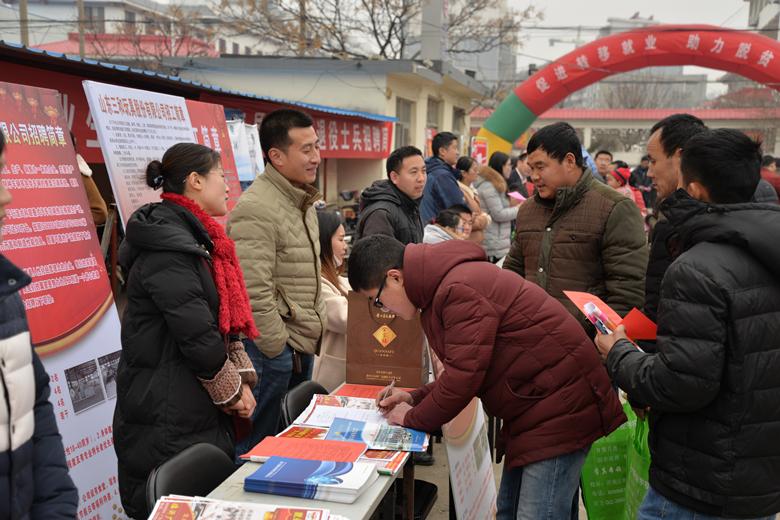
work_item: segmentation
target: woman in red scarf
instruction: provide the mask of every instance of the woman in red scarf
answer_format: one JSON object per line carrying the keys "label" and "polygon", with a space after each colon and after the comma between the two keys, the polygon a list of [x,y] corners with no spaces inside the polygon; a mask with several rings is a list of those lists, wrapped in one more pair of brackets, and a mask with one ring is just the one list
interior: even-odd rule
{"label": "woman in red scarf", "polygon": [[218,153],[200,144],[179,143],[170,148],[160,161],[153,161],[147,166],[146,182],[153,189],[162,188],[162,202],[144,205],[133,214],[126,225],[126,238],[120,249],[120,262],[126,277],[128,302],[122,325],[122,350],[117,377],[117,402],[112,429],[118,461],[120,494],[127,514],[136,519],[148,517],[144,491],[146,478],[153,468],[191,445],[201,442],[213,443],[233,458],[236,426],[251,415],[256,405],[250,389],[258,381],[239,336],[257,337],[243,278],[232,241],[212,217],[226,215],[227,188]]}

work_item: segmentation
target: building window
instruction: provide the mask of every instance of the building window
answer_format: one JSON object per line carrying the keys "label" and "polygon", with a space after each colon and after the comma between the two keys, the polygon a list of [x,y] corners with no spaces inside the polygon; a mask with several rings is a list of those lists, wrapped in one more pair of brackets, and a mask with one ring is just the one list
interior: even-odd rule
{"label": "building window", "polygon": [[240,54],[240,48],[239,44],[234,42],[232,45],[232,54],[236,55]]}
{"label": "building window", "polygon": [[426,128],[431,128],[439,131],[440,126],[441,110],[441,102],[437,100],[432,98],[428,98],[427,105],[426,124]]}
{"label": "building window", "polygon": [[465,118],[466,114],[465,110],[457,107],[453,107],[453,115],[452,132],[462,137],[465,133]]}
{"label": "building window", "polygon": [[395,141],[395,148],[410,145],[412,144],[411,130],[412,124],[413,102],[399,97],[396,100],[396,116],[397,120],[396,124]]}
{"label": "building window", "polygon": [[223,39],[219,39],[219,50],[220,54],[225,54],[226,52],[226,46],[227,44],[225,40]]}
{"label": "building window", "polygon": [[131,11],[125,11],[124,15],[125,21],[125,29],[127,33],[131,33],[135,32],[136,18],[136,13]]}
{"label": "building window", "polygon": [[87,29],[92,32],[98,34],[106,34],[105,15],[105,7],[89,6],[85,6],[85,20]]}
{"label": "building window", "polygon": [[249,46],[245,46],[245,49],[244,54],[247,55],[251,55],[252,53],[251,48]]}

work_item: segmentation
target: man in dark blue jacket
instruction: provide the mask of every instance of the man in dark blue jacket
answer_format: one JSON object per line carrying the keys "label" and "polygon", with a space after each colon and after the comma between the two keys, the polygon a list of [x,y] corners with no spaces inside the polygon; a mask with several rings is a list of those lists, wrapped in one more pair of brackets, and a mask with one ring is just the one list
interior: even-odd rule
{"label": "man in dark blue jacket", "polygon": [[465,204],[464,196],[458,184],[460,174],[455,166],[459,157],[458,137],[449,132],[441,132],[434,137],[432,144],[432,150],[433,156],[426,160],[427,180],[420,208],[420,212],[423,225],[430,223],[435,216],[441,211],[457,204]]}
{"label": "man in dark blue jacket", "polygon": [[752,201],[760,176],[760,145],[737,130],[705,130],[687,140],[681,155],[682,188],[660,205],[671,225],[670,251],[674,259],[663,277],[658,308],[657,353],[644,353],[629,342],[621,325],[613,334],[597,336],[596,342],[612,379],[634,399],[649,406],[650,488],[638,513],[637,520],[711,518],[773,519],[780,510],[780,389],[780,243],[780,206]]}
{"label": "man in dark blue jacket", "polygon": [[[77,514],[78,493],[68,473],[62,441],[57,428],[52,406],[49,400],[49,378],[32,347],[23,304],[18,292],[32,281],[30,277],[0,254],[0,520],[74,520]],[[11,203],[11,196],[0,183],[0,226],[5,216],[5,207]],[[4,167],[4,137],[0,131],[0,172]]]}

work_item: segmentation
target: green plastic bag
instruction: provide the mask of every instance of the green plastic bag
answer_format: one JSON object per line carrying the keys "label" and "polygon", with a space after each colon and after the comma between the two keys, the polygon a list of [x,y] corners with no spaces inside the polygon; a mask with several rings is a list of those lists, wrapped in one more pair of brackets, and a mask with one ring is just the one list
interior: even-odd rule
{"label": "green plastic bag", "polygon": [[623,408],[628,420],[609,435],[594,442],[588,454],[581,473],[583,498],[589,520],[624,520],[627,461],[627,454],[632,441],[635,428],[636,416],[629,405],[625,403]]}
{"label": "green plastic bag", "polygon": [[625,520],[636,520],[638,511],[649,488],[648,476],[651,458],[648,443],[648,435],[649,427],[646,419],[636,420],[636,425],[632,441],[629,446],[627,458],[627,483],[625,489]]}

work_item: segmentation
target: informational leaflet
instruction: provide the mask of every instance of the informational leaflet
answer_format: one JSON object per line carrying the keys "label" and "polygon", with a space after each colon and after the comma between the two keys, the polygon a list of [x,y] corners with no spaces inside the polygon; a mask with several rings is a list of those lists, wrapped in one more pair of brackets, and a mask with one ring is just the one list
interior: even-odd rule
{"label": "informational leaflet", "polygon": [[424,432],[399,426],[392,426],[385,423],[367,422],[338,418],[332,422],[326,437],[327,440],[360,442],[375,450],[388,450],[418,452],[426,451],[428,446],[428,437]]}
{"label": "informational leaflet", "polygon": [[329,428],[336,418],[342,418],[368,422],[386,423],[385,419],[379,411],[373,399],[354,398],[328,395],[314,395],[309,405],[299,417],[293,421],[296,424]]}
{"label": "informational leaflet", "polygon": [[33,282],[21,291],[33,343],[50,377],[50,398],[64,447],[67,466],[79,492],[78,520],[95,520],[99,518],[124,518],[118,492],[112,425],[116,393],[116,373],[121,349],[120,325],[96,232],[58,92],[47,89],[0,82],[0,128],[6,139],[6,166],[0,174],[0,180],[13,196],[13,202],[6,208],[0,252],[29,274]]}
{"label": "informational leaflet", "polygon": [[279,495],[353,504],[357,499],[378,477],[374,464],[308,460],[272,456],[258,469],[244,479],[244,490],[250,492]]}
{"label": "informational leaflet", "polygon": [[292,457],[308,460],[325,460],[339,462],[355,462],[363,455],[367,448],[366,444],[361,442],[343,442],[321,439],[308,439],[304,437],[276,437],[268,436],[255,446],[248,453],[241,455],[242,459],[257,462],[265,462],[272,456]]}
{"label": "informational leaflet", "polygon": [[[382,391],[386,389],[386,386],[373,385],[353,384],[345,383],[339,387],[333,395],[347,397],[354,397],[370,399],[375,399]],[[409,392],[413,389],[407,388],[402,388],[398,386],[394,388]]]}
{"label": "informational leaflet", "polygon": [[[390,450],[375,450],[369,449],[357,460],[360,462],[373,463],[377,468],[378,473],[385,475],[395,475],[403,466],[409,456],[409,452]],[[328,428],[320,428],[296,425],[292,425],[277,436],[282,437],[312,439],[324,439],[328,432]]]}
{"label": "informational leaflet", "polygon": [[341,517],[331,515],[327,509],[313,508],[305,508],[241,502],[222,501],[198,497],[166,496],[158,500],[148,520],[336,520]]}

